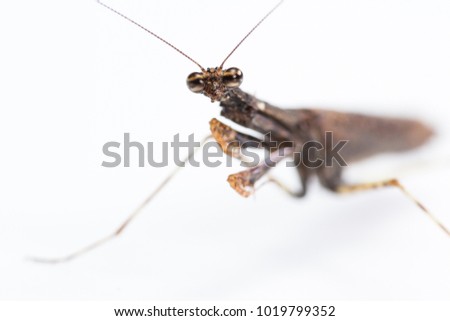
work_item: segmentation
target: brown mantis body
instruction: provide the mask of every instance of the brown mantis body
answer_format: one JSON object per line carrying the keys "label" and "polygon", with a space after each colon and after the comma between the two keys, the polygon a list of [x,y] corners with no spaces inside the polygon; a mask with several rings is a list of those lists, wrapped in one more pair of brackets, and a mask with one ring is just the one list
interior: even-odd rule
{"label": "brown mantis body", "polygon": [[[190,90],[196,93],[201,93],[210,98],[212,102],[219,101],[221,109],[221,115],[234,123],[266,136],[270,134],[271,142],[236,130],[216,119],[211,120],[210,125],[212,136],[218,143],[224,152],[230,156],[239,157],[232,148],[237,145],[244,146],[250,143],[249,147],[256,146],[270,151],[268,159],[271,165],[264,161],[253,167],[228,177],[228,182],[240,195],[247,197],[253,192],[255,183],[264,176],[277,163],[286,158],[324,160],[327,153],[332,153],[333,145],[327,142],[327,133],[332,133],[334,141],[346,141],[340,153],[346,163],[362,160],[379,153],[407,151],[423,145],[434,133],[427,125],[415,120],[371,116],[318,109],[280,109],[243,91],[239,87],[243,79],[243,73],[237,68],[223,69],[224,63],[248,36],[280,5],[281,1],[259,21],[228,55],[219,67],[206,69],[180,50],[162,38],[109,6],[97,1],[98,3],[141,28],[177,51],[199,66],[202,71],[190,74],[187,79],[187,84]],[[269,179],[294,196],[301,197],[306,194],[309,177],[316,175],[324,187],[334,192],[343,193],[391,186],[398,188],[413,201],[450,237],[450,231],[440,222],[395,179],[359,184],[348,184],[342,180],[343,165],[337,163],[308,166],[299,161],[296,169],[302,186],[299,191],[292,191],[274,178]],[[173,178],[178,168],[163,181],[113,233],[88,246],[65,257],[56,259],[34,259],[35,261],[55,263],[69,260],[81,255],[118,236],[141,211],[163,188]],[[325,147],[321,149],[302,149],[307,142],[315,142]],[[190,153],[185,163],[194,155]]]}
{"label": "brown mantis body", "polygon": [[[288,141],[293,141],[295,146],[302,146],[306,142],[318,142],[324,149],[319,154],[330,152],[331,145],[325,141],[326,132],[332,132],[334,140],[347,142],[340,152],[343,159],[348,163],[366,158],[379,153],[404,151],[412,149],[425,143],[432,134],[432,130],[420,122],[412,120],[369,116],[316,109],[299,109],[287,110],[278,108],[255,98],[239,89],[229,89],[224,95],[220,103],[222,110],[221,115],[244,127],[254,130],[262,134],[270,133],[272,138],[280,143]],[[293,194],[297,196],[303,196],[306,192],[308,178],[313,175],[317,175],[323,186],[330,190],[338,192],[348,190],[351,186],[345,184],[341,178],[343,167],[336,164],[329,166],[325,164],[313,167],[300,164],[297,168],[303,187],[301,191]],[[213,135],[216,126],[226,126],[215,120],[212,127]],[[312,156],[304,153],[300,156],[308,159]],[[214,135],[217,141],[224,140],[220,136]],[[233,186],[241,191],[243,189],[237,185]],[[318,158],[323,159],[324,155],[317,155]],[[235,132],[232,136],[236,137],[239,133]],[[357,188],[363,188],[360,184]]]}

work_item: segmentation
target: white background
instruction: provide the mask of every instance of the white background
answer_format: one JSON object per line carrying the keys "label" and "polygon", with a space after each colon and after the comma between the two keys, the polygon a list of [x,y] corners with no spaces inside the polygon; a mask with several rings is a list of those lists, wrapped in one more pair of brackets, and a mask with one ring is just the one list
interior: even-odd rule
{"label": "white background", "polygon": [[[419,209],[394,189],[343,196],[331,194],[313,182],[305,200],[292,199],[273,186],[265,186],[251,199],[242,199],[226,184],[226,176],[240,168],[187,168],[165,189],[120,238],[70,263],[55,265],[35,264],[24,259],[29,255],[60,256],[70,252],[112,231],[143,198],[170,172],[171,168],[102,168],[102,145],[109,140],[121,142],[126,131],[137,141],[169,141],[177,132],[185,137],[194,131],[198,140],[208,133],[208,120],[219,115],[218,105],[188,91],[184,78],[197,67],[165,45],[91,0],[72,2],[19,2],[1,4],[0,25],[2,43],[0,85],[1,176],[0,187],[0,299],[237,299],[450,299],[450,241]],[[348,179],[357,182],[396,176],[449,227],[449,172],[450,68],[450,3],[446,1],[331,1],[286,1],[231,57],[227,65],[240,67],[244,73],[243,89],[283,108],[316,107],[419,118],[433,126],[438,134],[430,144],[412,153],[380,156],[349,169]],[[108,1],[109,4],[168,39],[206,67],[216,67],[241,38],[277,1]],[[294,176],[290,169],[280,169],[278,175]]]}

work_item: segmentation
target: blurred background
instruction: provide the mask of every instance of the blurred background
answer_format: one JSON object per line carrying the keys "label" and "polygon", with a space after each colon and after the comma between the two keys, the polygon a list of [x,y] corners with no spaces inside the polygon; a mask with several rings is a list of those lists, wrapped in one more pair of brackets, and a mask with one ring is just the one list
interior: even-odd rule
{"label": "blurred background", "polygon": [[[185,138],[193,132],[198,140],[209,133],[209,119],[219,116],[220,108],[205,97],[190,93],[184,81],[198,67],[170,48],[93,1],[61,2],[56,1],[25,2],[0,4],[1,62],[0,129],[1,137],[0,196],[0,299],[11,299],[450,299],[450,245],[448,237],[396,189],[389,189],[344,196],[331,194],[313,180],[306,199],[292,199],[274,186],[266,185],[248,200],[240,197],[227,185],[227,175],[242,170],[237,164],[232,168],[185,168],[143,212],[120,238],[68,264],[44,265],[26,261],[27,256],[53,257],[65,255],[111,232],[174,168],[138,167],[135,161],[131,167],[104,168],[100,164],[107,159],[101,149],[107,141],[123,142],[123,134],[130,133],[132,140],[160,144],[178,133]],[[226,65],[239,67],[244,73],[242,89],[282,108],[313,107],[420,119],[434,127],[437,135],[428,145],[411,153],[382,155],[351,167],[345,176],[353,183],[396,176],[438,217],[450,227],[449,197],[450,177],[450,59],[450,3],[444,0],[388,1],[325,0],[305,1],[286,0],[229,59]],[[176,1],[109,1],[105,2],[167,39],[206,67],[218,66],[240,39],[276,4],[276,0]],[[278,167],[273,173],[295,185],[295,171]]]}

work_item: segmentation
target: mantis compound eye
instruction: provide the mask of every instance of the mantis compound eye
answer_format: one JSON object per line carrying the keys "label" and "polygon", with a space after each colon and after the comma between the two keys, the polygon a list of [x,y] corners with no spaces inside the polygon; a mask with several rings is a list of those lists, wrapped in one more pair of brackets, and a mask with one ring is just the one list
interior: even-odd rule
{"label": "mantis compound eye", "polygon": [[196,72],[192,72],[187,78],[186,82],[188,87],[191,91],[195,93],[199,93],[203,92],[205,86],[203,73]]}
{"label": "mantis compound eye", "polygon": [[225,86],[228,87],[232,88],[239,87],[243,80],[243,74],[241,70],[237,68],[233,67],[225,70],[224,69],[222,79]]}

